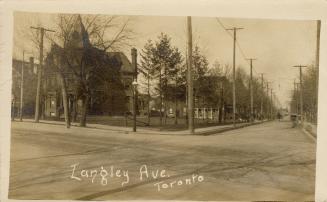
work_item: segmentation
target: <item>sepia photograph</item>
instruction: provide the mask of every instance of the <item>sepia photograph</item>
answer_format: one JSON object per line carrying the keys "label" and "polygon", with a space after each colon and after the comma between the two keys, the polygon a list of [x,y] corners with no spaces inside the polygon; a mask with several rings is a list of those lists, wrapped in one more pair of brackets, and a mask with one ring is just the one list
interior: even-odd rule
{"label": "sepia photograph", "polygon": [[15,11],[13,15],[10,162],[8,198],[20,200],[154,200],[233,201],[315,201],[315,194],[320,29],[321,20],[268,19],[186,16],[122,15]]}

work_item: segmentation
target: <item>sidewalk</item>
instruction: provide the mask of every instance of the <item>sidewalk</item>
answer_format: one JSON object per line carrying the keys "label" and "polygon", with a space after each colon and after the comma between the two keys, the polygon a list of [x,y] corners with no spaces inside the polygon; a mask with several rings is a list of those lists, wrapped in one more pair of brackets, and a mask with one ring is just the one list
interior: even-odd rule
{"label": "sidewalk", "polygon": [[[89,123],[88,125],[87,123],[87,128],[99,129],[104,130],[109,130],[109,131],[122,133],[129,134],[145,134],[168,135],[191,135],[189,131],[188,130],[172,131],[167,131],[161,130],[157,128],[145,127],[137,127],[137,131],[133,132],[131,127],[114,126],[99,124]],[[204,136],[227,131],[241,128],[266,122],[266,121],[262,122],[260,121],[256,121],[253,123],[238,123],[235,127],[231,124],[227,125],[213,126],[195,129],[193,136],[194,135],[202,135]],[[44,124],[61,125],[65,128],[65,122],[60,121],[40,120],[40,122],[38,123]],[[23,119],[23,122],[27,122],[34,123],[34,119]],[[72,124],[71,122],[71,127],[79,127],[79,123],[75,122],[73,122]]]}
{"label": "sidewalk", "polygon": [[302,127],[303,132],[307,133],[307,135],[311,136],[313,140],[314,138],[315,142],[317,138],[317,125],[309,122],[304,122],[303,125],[303,129]]}

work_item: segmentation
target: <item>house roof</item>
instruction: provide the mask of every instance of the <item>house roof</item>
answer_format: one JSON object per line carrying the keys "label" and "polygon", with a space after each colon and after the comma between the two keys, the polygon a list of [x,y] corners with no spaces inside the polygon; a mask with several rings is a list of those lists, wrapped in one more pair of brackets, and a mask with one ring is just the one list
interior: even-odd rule
{"label": "house roof", "polygon": [[[80,15],[78,15],[77,20],[75,23],[74,28],[74,29],[78,34],[77,41],[78,39],[84,48],[90,46],[92,46],[89,39],[89,35],[82,21],[82,19]],[[120,71],[123,73],[134,73],[134,71],[130,62],[125,54],[121,52],[109,52],[107,53],[109,57],[114,57],[117,61],[120,65],[121,63]]]}
{"label": "house roof", "polygon": [[109,57],[113,57],[118,60],[119,63],[121,63],[121,67],[120,71],[123,73],[134,73],[134,69],[132,67],[131,63],[128,59],[126,55],[122,52],[109,52],[107,53]]}
{"label": "house roof", "polygon": [[[89,39],[89,35],[82,21],[82,19],[80,15],[78,15],[76,21],[74,25],[74,31],[70,45],[72,45],[79,48],[92,48],[94,51],[103,54],[102,50],[92,46]],[[131,63],[123,52],[107,52],[106,54],[117,62],[118,68],[120,68],[120,72],[125,73],[134,73]],[[53,45],[52,48],[63,48],[57,45]]]}
{"label": "house roof", "polygon": [[90,46],[89,35],[82,21],[82,19],[80,15],[78,15],[75,22],[73,26],[73,30],[70,42],[69,41],[70,45],[81,48],[89,47]]}

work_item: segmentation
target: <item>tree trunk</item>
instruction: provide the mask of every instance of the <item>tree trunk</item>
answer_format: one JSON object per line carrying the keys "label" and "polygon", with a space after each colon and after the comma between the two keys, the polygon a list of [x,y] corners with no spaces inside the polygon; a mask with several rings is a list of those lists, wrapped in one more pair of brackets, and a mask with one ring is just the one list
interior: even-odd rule
{"label": "tree trunk", "polygon": [[177,125],[178,123],[178,119],[177,108],[178,106],[177,99],[175,96],[175,113],[174,111],[175,115],[175,119],[174,124]]}
{"label": "tree trunk", "polygon": [[226,119],[225,114],[225,106],[224,91],[224,83],[222,83],[221,96],[221,107],[220,105],[221,109],[220,114],[221,114],[220,119],[221,117],[220,122],[221,123],[225,123],[225,117]]}
{"label": "tree trunk", "polygon": [[164,123],[166,126],[167,122],[167,75],[166,66],[165,64],[164,71],[164,89],[165,87],[164,94],[164,114],[165,112],[164,119]]}
{"label": "tree trunk", "polygon": [[175,125],[179,124],[178,123],[177,110],[178,105],[177,100],[177,74],[176,72],[175,81]]}
{"label": "tree trunk", "polygon": [[160,94],[160,126],[162,126],[162,101],[163,103],[162,94],[162,78],[161,71],[160,69],[159,80]]}
{"label": "tree trunk", "polygon": [[61,82],[61,86],[63,102],[64,114],[66,126],[68,128],[70,128],[70,120],[69,113],[68,100],[67,91],[66,82],[62,74],[63,73],[59,73],[60,78]]}
{"label": "tree trunk", "polygon": [[72,107],[73,108],[72,113],[72,122],[76,122],[77,118],[77,100],[75,96],[74,95]]}
{"label": "tree trunk", "polygon": [[221,103],[218,109],[218,123],[222,123],[222,115],[223,117],[222,110],[222,105]]}
{"label": "tree trunk", "polygon": [[167,123],[167,75],[166,66],[165,64],[164,79],[165,90],[164,93],[164,98],[165,102],[164,100],[165,104],[164,106],[165,108],[164,107],[165,115],[165,126]]}
{"label": "tree trunk", "polygon": [[150,94],[150,79],[149,70],[148,72],[148,79],[147,83],[148,87],[148,126],[150,126],[150,112],[151,114],[150,107],[150,97],[151,99]]}
{"label": "tree trunk", "polygon": [[82,99],[81,107],[81,111],[80,126],[82,127],[86,127],[86,120],[87,112],[88,100],[88,96],[83,96]]}
{"label": "tree trunk", "polygon": [[164,101],[165,102],[164,105],[164,125],[168,124],[167,123],[167,98],[165,98]]}
{"label": "tree trunk", "polygon": [[41,119],[44,120],[45,118],[45,104],[46,100],[44,96],[41,96]]}
{"label": "tree trunk", "polygon": [[[185,116],[186,125],[188,128],[188,115],[187,111],[188,107],[188,89],[186,85],[185,92],[185,109],[186,109],[185,113],[186,111]],[[183,113],[184,115],[184,110]]]}
{"label": "tree trunk", "polygon": [[11,109],[12,107],[11,112],[11,120],[14,121],[15,119],[15,98],[12,98]]}

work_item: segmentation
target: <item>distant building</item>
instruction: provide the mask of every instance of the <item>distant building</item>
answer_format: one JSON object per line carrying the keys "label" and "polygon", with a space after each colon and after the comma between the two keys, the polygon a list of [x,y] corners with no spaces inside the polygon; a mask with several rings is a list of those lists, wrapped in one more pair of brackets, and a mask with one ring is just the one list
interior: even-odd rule
{"label": "distant building", "polygon": [[24,70],[24,88],[23,105],[24,103],[23,114],[26,116],[33,116],[34,114],[35,102],[36,91],[37,73],[38,64],[34,64],[34,60],[35,59],[31,58],[29,60],[25,60],[23,65],[23,60],[13,59],[12,62],[12,94],[13,106],[12,111],[13,115],[17,116],[19,112],[21,87],[22,75],[22,67]]}

